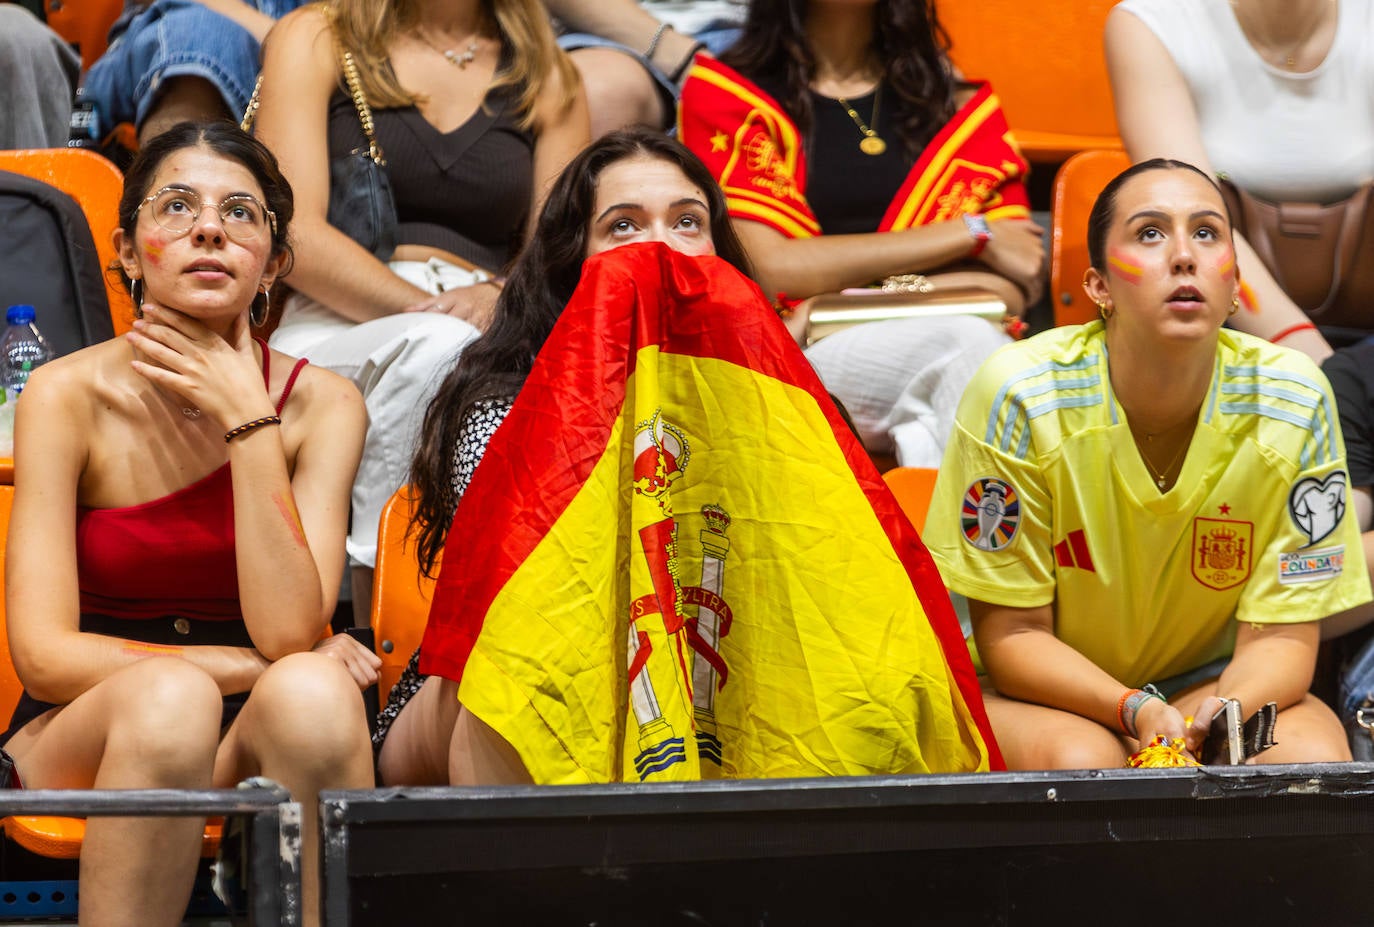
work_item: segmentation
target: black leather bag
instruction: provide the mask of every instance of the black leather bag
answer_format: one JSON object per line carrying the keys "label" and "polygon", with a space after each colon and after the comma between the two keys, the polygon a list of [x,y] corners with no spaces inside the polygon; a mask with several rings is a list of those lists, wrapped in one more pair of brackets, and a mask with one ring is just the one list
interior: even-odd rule
{"label": "black leather bag", "polygon": [[328,207],[328,221],[382,261],[388,261],[395,249],[398,218],[392,189],[385,167],[385,160],[375,136],[372,114],[361,85],[353,55],[340,48],[341,65],[368,145],[330,162],[330,197]]}
{"label": "black leather bag", "polygon": [[365,148],[330,161],[330,196],[327,216],[329,223],[383,261],[389,260],[396,247],[397,215],[391,186],[384,167],[376,162]]}

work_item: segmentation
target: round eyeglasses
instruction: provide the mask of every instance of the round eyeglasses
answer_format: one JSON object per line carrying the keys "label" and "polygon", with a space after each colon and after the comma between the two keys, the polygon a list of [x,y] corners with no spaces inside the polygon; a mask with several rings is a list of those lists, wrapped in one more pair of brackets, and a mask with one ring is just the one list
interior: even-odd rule
{"label": "round eyeglasses", "polygon": [[255,197],[249,194],[233,194],[218,203],[207,201],[194,189],[180,186],[167,186],[144,199],[135,210],[135,219],[139,210],[150,205],[150,215],[158,225],[169,232],[184,234],[190,231],[206,206],[214,207],[219,214],[221,225],[229,237],[237,241],[254,241],[276,231],[276,218],[274,212],[267,208]]}

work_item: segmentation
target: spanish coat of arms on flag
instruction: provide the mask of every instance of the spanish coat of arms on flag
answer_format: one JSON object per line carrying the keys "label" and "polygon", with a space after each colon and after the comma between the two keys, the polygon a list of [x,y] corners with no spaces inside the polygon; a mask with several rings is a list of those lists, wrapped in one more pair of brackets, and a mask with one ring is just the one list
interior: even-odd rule
{"label": "spanish coat of arms on flag", "polygon": [[1002,766],[959,626],[933,561],[758,287],[721,259],[687,257],[656,243],[622,247],[587,260],[581,281],[474,475],[449,533],[421,656],[421,670],[460,681],[459,700],[514,746],[537,783],[557,783],[974,771]]}

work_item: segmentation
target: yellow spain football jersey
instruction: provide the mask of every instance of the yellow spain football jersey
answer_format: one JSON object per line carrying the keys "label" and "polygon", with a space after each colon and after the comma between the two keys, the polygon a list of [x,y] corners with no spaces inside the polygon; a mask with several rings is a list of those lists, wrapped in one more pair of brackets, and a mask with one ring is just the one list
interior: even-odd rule
{"label": "yellow spain football jersey", "polygon": [[1349,501],[1343,444],[1329,384],[1307,357],[1242,334],[1223,330],[1213,378],[1177,483],[1162,495],[1142,459],[1110,385],[1103,325],[1098,321],[1086,326],[1061,328],[1003,349],[985,363],[965,393],[937,483],[924,537],[950,589],[979,600],[1015,607],[1055,606],[1055,634],[1126,685],[1139,685],[1187,671],[1232,652],[1235,620],[1258,623],[1301,622],[1323,618],[1371,599],[1359,531]]}

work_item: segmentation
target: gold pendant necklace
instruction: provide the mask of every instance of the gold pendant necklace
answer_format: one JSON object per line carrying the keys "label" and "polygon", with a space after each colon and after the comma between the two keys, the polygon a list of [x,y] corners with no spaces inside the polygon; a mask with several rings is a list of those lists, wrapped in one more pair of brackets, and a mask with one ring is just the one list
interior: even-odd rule
{"label": "gold pendant necklace", "polygon": [[1168,482],[1168,475],[1179,461],[1190,444],[1190,440],[1181,445],[1165,468],[1161,470],[1155,467],[1145,449],[1145,445],[1152,441],[1154,435],[1146,435],[1143,443],[1137,440],[1137,445],[1142,461],[1146,463],[1147,468],[1154,477],[1157,486],[1162,492]]}
{"label": "gold pendant necklace", "polygon": [[[860,150],[867,155],[876,156],[883,154],[887,148],[886,142],[878,135],[876,131],[864,122],[845,98],[836,96],[837,101],[843,106],[864,137],[859,144]],[[873,124],[877,125],[882,85],[880,81],[874,95],[874,104],[871,119]]]}

